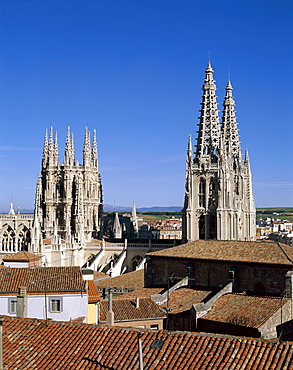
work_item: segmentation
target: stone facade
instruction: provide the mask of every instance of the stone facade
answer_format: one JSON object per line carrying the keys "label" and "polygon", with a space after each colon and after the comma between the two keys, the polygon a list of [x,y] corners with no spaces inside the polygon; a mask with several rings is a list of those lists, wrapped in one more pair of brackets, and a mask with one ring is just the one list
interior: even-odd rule
{"label": "stone facade", "polygon": [[226,95],[224,99],[222,119],[221,124],[218,113],[215,81],[213,77],[213,70],[209,62],[206,72],[203,88],[203,94],[200,113],[200,121],[196,149],[193,153],[191,134],[189,138],[186,165],[186,181],[185,202],[183,212],[183,242],[201,239],[236,240],[255,240],[255,207],[252,189],[252,182],[248,152],[247,150],[243,162],[234,107],[235,103],[232,94],[232,86],[229,79],[226,89]]}
{"label": "stone facade", "polygon": [[31,232],[34,218],[32,214],[20,214],[19,212],[15,213],[11,203],[10,212],[7,214],[0,214],[0,255],[5,255],[8,253],[13,253],[18,252],[24,250],[28,250],[31,242]]}
{"label": "stone facade", "polygon": [[83,163],[81,166],[75,159],[73,137],[70,133],[70,128],[68,127],[65,149],[64,162],[62,166],[59,162],[58,153],[57,132],[54,141],[51,127],[49,140],[46,133],[43,151],[42,167],[37,186],[35,206],[36,217],[42,231],[44,239],[60,238],[69,243],[73,240],[77,243],[82,244],[91,241],[93,237],[97,237],[101,230],[102,198],[102,191],[100,174],[98,168],[98,158],[96,136],[96,132],[94,129],[92,147],[90,141],[90,133],[86,127],[83,151]]}

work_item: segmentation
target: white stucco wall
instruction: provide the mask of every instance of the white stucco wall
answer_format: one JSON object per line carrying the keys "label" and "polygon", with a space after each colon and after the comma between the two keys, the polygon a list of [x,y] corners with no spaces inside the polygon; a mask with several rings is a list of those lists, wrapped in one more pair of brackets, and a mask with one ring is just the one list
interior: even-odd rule
{"label": "white stucco wall", "polygon": [[27,268],[29,267],[29,263],[27,262],[4,262],[4,266],[14,268]]}
{"label": "white stucco wall", "polygon": [[[87,317],[87,310],[88,298],[87,294],[76,293],[78,294],[65,294],[47,295],[47,318],[59,321],[68,321],[75,318],[82,317]],[[46,318],[45,311],[45,295],[28,295],[27,306],[27,317],[35,318],[44,319]],[[16,296],[0,296],[0,314],[4,315],[13,316],[17,315],[9,313],[9,298],[13,298],[16,299]],[[51,298],[61,299],[61,312],[50,312],[50,300]]]}

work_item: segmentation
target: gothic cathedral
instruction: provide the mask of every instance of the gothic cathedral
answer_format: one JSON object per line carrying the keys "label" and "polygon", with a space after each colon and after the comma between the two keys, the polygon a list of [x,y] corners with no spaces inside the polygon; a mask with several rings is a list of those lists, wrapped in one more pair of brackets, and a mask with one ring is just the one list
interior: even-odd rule
{"label": "gothic cathedral", "polygon": [[249,157],[247,150],[243,162],[235,113],[235,103],[232,94],[232,86],[229,79],[226,88],[226,94],[224,99],[221,123],[218,113],[215,81],[213,77],[213,70],[209,61],[205,72],[206,76],[204,82],[196,149],[193,153],[191,134],[189,136],[186,165],[186,185],[182,224],[183,242],[191,241],[199,239],[207,239],[249,241],[255,240],[255,207],[252,189],[252,182]]}
{"label": "gothic cathedral", "polygon": [[[75,159],[73,136],[70,132],[70,128],[68,127],[63,165],[59,164],[58,151],[57,133],[53,136],[52,128],[51,126],[49,137],[46,132],[43,150],[42,167],[39,177],[36,190],[35,211],[35,220],[42,231],[44,239],[51,239],[58,245],[58,239],[65,241],[69,245],[75,244],[83,246],[85,242],[90,242],[93,237],[97,237],[101,230],[102,204],[102,191],[100,174],[98,168],[98,160],[96,136],[96,132],[94,129],[92,144],[90,142],[90,133],[86,127],[83,149],[83,165],[79,164]],[[37,240],[33,240],[33,244],[38,244]],[[35,224],[34,231],[38,228]],[[35,234],[34,238],[39,238]]]}

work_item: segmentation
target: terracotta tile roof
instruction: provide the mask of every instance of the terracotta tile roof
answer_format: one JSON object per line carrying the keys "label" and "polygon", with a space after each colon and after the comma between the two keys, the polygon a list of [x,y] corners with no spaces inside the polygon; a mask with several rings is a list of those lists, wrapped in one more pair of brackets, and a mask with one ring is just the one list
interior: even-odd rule
{"label": "terracotta tile roof", "polygon": [[93,280],[89,280],[87,281],[88,285],[88,302],[95,302],[100,301],[100,295]]}
{"label": "terracotta tile roof", "polygon": [[167,257],[201,259],[244,262],[274,264],[293,265],[293,248],[284,244],[276,242],[251,242],[208,240],[198,240],[186,244],[170,248],[147,254],[150,256],[158,256]]}
{"label": "terracotta tile roof", "polygon": [[[114,322],[120,321],[139,320],[148,319],[163,318],[167,317],[165,311],[156,304],[152,299],[148,298],[138,298],[139,303],[139,307],[136,309],[136,299],[112,299],[112,309],[114,313]],[[108,299],[106,300],[100,300],[100,322],[106,322],[106,316],[108,309]]]}
{"label": "terracotta tile roof", "polygon": [[86,284],[82,277],[81,272],[79,267],[53,267],[15,268],[7,267],[0,269],[0,293],[17,293],[19,287],[27,287],[27,292],[30,293],[47,291],[48,292],[67,292],[86,291]]}
{"label": "terracotta tile roof", "polygon": [[[5,318],[3,325],[3,347],[4,367],[20,370],[64,369],[85,370],[103,370],[107,369],[134,370],[139,369],[138,348],[138,333],[142,334],[141,338],[143,355],[143,361],[145,369],[159,370],[212,370],[229,369],[262,370],[293,369],[293,344],[273,341],[232,337],[224,335],[213,335],[182,332],[172,332],[123,328],[112,328],[93,325],[49,322],[33,319]],[[155,347],[156,343],[161,346]]]}
{"label": "terracotta tile roof", "polygon": [[26,251],[20,251],[4,257],[3,256],[3,261],[6,262],[11,262],[9,261],[18,262],[27,262],[31,261],[40,260],[41,257],[39,256]]}
{"label": "terracotta tile roof", "polygon": [[158,294],[162,293],[164,290],[163,288],[140,288],[133,291],[126,293],[120,295],[115,297],[115,299],[121,299],[141,297],[151,297],[151,295]]}
{"label": "terracotta tile roof", "polygon": [[218,299],[214,304],[211,310],[205,315],[201,319],[244,326],[247,327],[259,328],[270,318],[284,305],[289,301],[289,299],[274,297],[251,296],[243,294],[226,294]]}
{"label": "terracotta tile roof", "polygon": [[180,288],[180,289],[173,291],[169,296],[168,302],[166,302],[160,306],[163,307],[168,307],[170,310],[170,314],[176,314],[182,312],[189,311],[192,307],[192,305],[204,301],[207,296],[212,292],[210,291],[195,290],[187,288]]}
{"label": "terracotta tile roof", "polygon": [[144,271],[143,269],[127,273],[116,277],[104,279],[102,280],[95,280],[95,283],[98,288],[110,287],[117,288],[136,289],[144,286]]}

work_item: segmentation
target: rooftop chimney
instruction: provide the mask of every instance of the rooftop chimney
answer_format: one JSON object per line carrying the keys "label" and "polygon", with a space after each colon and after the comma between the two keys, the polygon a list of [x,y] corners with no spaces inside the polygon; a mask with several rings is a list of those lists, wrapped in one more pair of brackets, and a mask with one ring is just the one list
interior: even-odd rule
{"label": "rooftop chimney", "polygon": [[293,271],[288,271],[286,274],[285,278],[286,290],[285,295],[286,293],[286,297],[291,298],[293,297]]}
{"label": "rooftop chimney", "polygon": [[139,302],[140,304],[139,300],[139,297],[136,297],[136,308],[139,308]]}
{"label": "rooftop chimney", "polygon": [[109,288],[108,293],[108,310],[106,318],[106,325],[110,326],[114,326],[114,313],[112,309],[112,290],[113,289]]}
{"label": "rooftop chimney", "polygon": [[27,316],[27,288],[25,287],[19,287],[19,292],[17,298],[16,310],[17,316],[18,317],[26,318]]}

